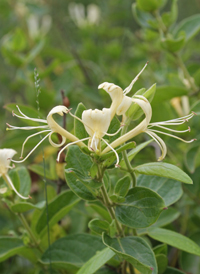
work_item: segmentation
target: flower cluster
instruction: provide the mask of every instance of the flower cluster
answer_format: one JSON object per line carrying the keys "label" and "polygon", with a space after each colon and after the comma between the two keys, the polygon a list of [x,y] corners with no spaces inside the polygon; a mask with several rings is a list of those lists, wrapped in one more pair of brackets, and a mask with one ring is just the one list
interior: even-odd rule
{"label": "flower cluster", "polygon": [[[18,161],[12,160],[10,161],[17,163],[21,163],[26,160],[39,145],[47,138],[52,146],[61,148],[58,154],[57,160],[59,160],[60,156],[64,149],[68,148],[71,145],[75,144],[81,147],[81,148],[86,147],[84,141],[88,140],[88,149],[93,153],[100,155],[100,156],[112,150],[116,156],[116,167],[119,167],[119,157],[117,152],[115,149],[129,140],[142,133],[146,133],[157,143],[161,150],[161,155],[158,159],[159,162],[165,158],[167,151],[166,145],[162,139],[158,134],[163,134],[180,140],[187,143],[193,142],[195,139],[187,141],[177,136],[172,134],[173,132],[178,133],[183,133],[191,130],[189,127],[185,130],[181,131],[170,128],[170,126],[175,126],[183,124],[194,116],[194,112],[184,117],[161,122],[151,123],[152,111],[151,104],[145,96],[139,95],[135,95],[132,97],[126,96],[131,90],[134,84],[147,65],[147,62],[140,72],[133,80],[128,87],[123,90],[122,88],[112,83],[105,82],[99,85],[98,89],[104,89],[111,97],[111,103],[110,108],[103,108],[102,110],[94,109],[95,110],[90,109],[83,111],[81,119],[72,114],[70,110],[64,106],[57,106],[52,109],[47,116],[46,120],[29,117],[22,112],[17,105],[18,110],[21,115],[17,115],[13,111],[13,115],[19,118],[36,122],[40,124],[39,126],[35,126],[17,127],[7,124],[8,126],[7,130],[13,130],[17,129],[26,130],[37,130],[37,132],[32,134],[26,138],[22,146],[21,158],[22,158],[25,144],[31,138],[40,134],[46,134],[40,141],[28,154],[25,158]],[[103,137],[117,134],[121,130],[123,125],[127,123],[127,117],[126,115],[128,110],[133,104],[137,104],[142,110],[145,116],[145,118],[135,127],[110,143]],[[69,132],[62,127],[54,120],[53,115],[58,114],[62,116],[64,113],[70,115],[74,118],[79,120],[83,124],[88,135],[89,136],[83,139],[79,139],[74,135]],[[111,134],[107,133],[111,122],[115,115],[122,116],[121,122],[121,126],[115,133]],[[57,133],[62,136],[62,141],[58,144],[52,141],[52,133]],[[107,146],[102,150],[102,141]],[[9,157],[11,159],[15,153]]]}

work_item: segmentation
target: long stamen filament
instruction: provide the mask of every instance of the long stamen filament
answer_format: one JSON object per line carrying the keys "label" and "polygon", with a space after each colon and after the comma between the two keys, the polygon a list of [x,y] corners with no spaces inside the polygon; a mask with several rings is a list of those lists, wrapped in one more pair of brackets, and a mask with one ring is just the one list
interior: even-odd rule
{"label": "long stamen filament", "polygon": [[97,145],[95,139],[96,132],[95,132],[92,138],[91,144],[91,148],[93,148],[93,144],[95,144],[95,152],[97,149]]}
{"label": "long stamen filament", "polygon": [[56,161],[59,162],[61,153],[68,147],[71,145],[78,143],[78,142],[87,140],[91,137],[87,137],[87,138],[82,139],[68,144],[61,149],[58,154],[57,159]]}
{"label": "long stamen filament", "polygon": [[112,148],[112,147],[106,140],[102,138],[102,139],[109,148],[115,153],[117,161],[115,165],[115,167],[119,167],[119,158],[118,154],[114,148]]}
{"label": "long stamen filament", "polygon": [[26,197],[23,196],[17,191],[10,178],[8,175],[9,174],[4,174],[3,177],[7,183],[14,191],[19,197],[23,199],[27,199],[32,198],[30,196]]}
{"label": "long stamen filament", "polygon": [[178,125],[179,123],[182,124],[186,122],[188,120],[192,118],[195,115],[192,111],[192,113],[183,117],[178,118],[170,120],[159,122],[151,123],[150,125],[154,126],[157,125]]}
{"label": "long stamen filament", "polygon": [[138,79],[139,77],[142,73],[146,67],[148,63],[148,61],[143,68],[138,74],[132,81],[131,83],[123,92],[124,95],[128,94],[131,90],[134,84]]}
{"label": "long stamen filament", "polygon": [[160,148],[162,154],[161,155],[158,159],[158,161],[160,161],[165,158],[167,152],[167,148],[164,142],[159,136],[152,132],[147,130],[146,133],[157,143]]}
{"label": "long stamen filament", "polygon": [[23,117],[22,117],[18,115],[13,112],[13,115],[17,117],[22,119],[26,119],[34,121],[43,123],[47,123],[47,121],[43,119],[33,118],[29,117],[23,113],[20,109],[18,105],[16,105],[17,108],[20,113],[20,115],[21,113]]}
{"label": "long stamen filament", "polygon": [[171,134],[156,130],[151,129],[152,132],[154,132],[169,136],[176,139],[180,140],[186,143],[190,143],[196,140],[197,139],[192,139],[188,141],[181,138],[177,136]]}
{"label": "long stamen filament", "polygon": [[50,133],[48,134],[34,147],[23,160],[19,161],[18,161],[11,159],[10,160],[15,163],[21,163],[25,161],[32,153],[48,136],[52,133]]}
{"label": "long stamen filament", "polygon": [[15,130],[15,129],[30,130],[35,129],[48,128],[48,125],[44,126],[34,126],[20,127],[13,126],[7,123],[8,128],[5,129],[8,130]]}
{"label": "long stamen filament", "polygon": [[22,145],[21,155],[20,158],[22,158],[24,150],[24,147],[27,141],[31,138],[42,133],[52,131],[50,130],[43,130],[45,131],[38,132],[31,135],[26,138]]}
{"label": "long stamen filament", "polygon": [[[153,125],[155,126],[153,127],[157,127],[173,132],[180,133],[184,133],[189,131],[190,133],[190,128],[189,126],[187,130],[179,131],[181,130],[176,130],[162,126],[158,125]],[[151,126],[147,128],[152,128],[153,126]]]}
{"label": "long stamen filament", "polygon": [[[110,136],[114,136],[122,130],[122,127],[120,127],[116,132],[111,134],[112,133],[109,133],[103,132],[104,135]],[[124,125],[123,124],[123,126],[124,126]]]}

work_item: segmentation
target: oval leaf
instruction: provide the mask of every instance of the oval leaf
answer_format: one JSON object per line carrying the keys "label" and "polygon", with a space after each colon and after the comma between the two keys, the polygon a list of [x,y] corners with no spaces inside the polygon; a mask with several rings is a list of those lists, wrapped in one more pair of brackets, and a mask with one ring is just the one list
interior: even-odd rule
{"label": "oval leaf", "polygon": [[150,163],[141,165],[134,168],[134,170],[141,174],[150,175],[154,175],[162,177],[170,178],[187,184],[191,184],[193,183],[191,178],[183,171],[179,168],[171,164],[165,163],[158,162],[154,163]]}
{"label": "oval leaf", "polygon": [[13,256],[17,254],[25,248],[23,241],[19,238],[9,237],[0,237],[0,262],[1,262],[12,256]]}
{"label": "oval leaf", "polygon": [[95,273],[98,269],[106,263],[112,258],[115,256],[115,253],[111,250],[108,248],[106,248],[99,252],[83,265],[79,271],[78,270],[77,274],[91,274]]}
{"label": "oval leaf", "polygon": [[149,274],[157,274],[157,266],[154,253],[153,252],[147,243],[142,238],[138,237],[131,236],[122,238],[111,238],[107,235],[103,233],[103,241],[106,246],[107,246],[122,258],[129,262],[137,269],[142,273]]}
{"label": "oval leaf", "polygon": [[160,214],[165,206],[163,199],[155,192],[147,188],[141,187],[135,187],[129,191],[124,202],[116,207],[116,218],[123,224],[130,227],[137,228],[142,228],[147,227],[154,223],[158,218]]}
{"label": "oval leaf", "polygon": [[[70,211],[72,207],[76,205],[80,200],[72,191],[68,190],[63,192],[54,199],[48,204],[48,223],[49,227],[53,226],[55,224],[61,219]],[[46,231],[47,227],[47,223],[46,208],[45,208],[40,215],[37,222],[36,227],[36,232],[39,234],[43,235]]]}
{"label": "oval leaf", "polygon": [[161,228],[151,228],[150,230],[149,228],[148,234],[150,237],[156,240],[167,244],[192,254],[200,256],[200,247],[194,242],[185,236],[173,231]]}
{"label": "oval leaf", "polygon": [[41,263],[46,264],[52,264],[52,266],[62,269],[65,269],[69,271],[69,273],[73,273],[81,267],[92,257],[95,255],[97,251],[101,251],[105,248],[100,237],[92,235],[82,233],[80,234],[76,234],[61,238],[53,243],[50,247],[46,250],[41,259]]}
{"label": "oval leaf", "polygon": [[164,178],[156,176],[140,175],[137,179],[137,186],[146,187],[156,192],[162,197],[164,201],[166,206],[168,206],[174,203],[178,200],[179,200],[183,193],[181,183],[177,181],[172,179]]}

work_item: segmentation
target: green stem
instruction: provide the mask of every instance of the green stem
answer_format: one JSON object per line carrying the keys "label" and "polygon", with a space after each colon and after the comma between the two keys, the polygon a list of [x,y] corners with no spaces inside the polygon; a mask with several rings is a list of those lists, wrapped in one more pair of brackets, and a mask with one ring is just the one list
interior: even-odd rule
{"label": "green stem", "polygon": [[[189,84],[191,89],[195,92],[197,92],[199,89],[195,84],[192,77],[191,76],[186,67],[181,57],[178,53],[174,53],[170,51],[167,51],[175,58],[176,62],[181,69],[184,75],[185,79],[187,79],[187,80]],[[164,23],[161,16],[160,15],[158,9],[155,13],[154,11],[154,15],[158,23],[158,24],[160,35],[165,37],[166,38],[167,38],[168,32],[167,28]]]}
{"label": "green stem", "polygon": [[24,227],[27,231],[30,237],[39,251],[42,253],[43,253],[43,251],[40,247],[38,241],[32,231],[23,214],[19,213],[20,214],[16,214],[20,217],[19,218],[21,221]]}
{"label": "green stem", "polygon": [[[122,152],[123,157],[125,164],[127,168],[128,173],[129,172],[132,179],[132,186],[135,187],[136,185],[136,177],[131,165],[129,160],[128,157],[127,151],[126,150]],[[124,135],[125,134],[127,130],[127,126],[123,126],[125,127],[122,130],[122,135]]]}
{"label": "green stem", "polygon": [[102,196],[103,198],[103,202],[107,209],[113,221],[114,219],[115,221],[118,233],[121,237],[125,236],[121,225],[116,218],[114,209],[108,195],[104,182],[103,177],[103,173],[102,169],[100,165],[98,165],[98,180],[102,182],[101,191]]}
{"label": "green stem", "polygon": [[127,261],[124,260],[122,264],[122,274],[126,274]]}
{"label": "green stem", "polygon": [[128,264],[129,268],[130,274],[135,274],[134,268],[133,267],[131,263]]}

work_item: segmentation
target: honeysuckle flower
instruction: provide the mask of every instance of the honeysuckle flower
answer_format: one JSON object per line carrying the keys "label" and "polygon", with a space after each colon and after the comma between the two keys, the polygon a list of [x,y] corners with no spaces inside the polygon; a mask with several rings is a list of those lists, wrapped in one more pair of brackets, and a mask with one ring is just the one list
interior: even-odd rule
{"label": "honeysuckle flower", "polygon": [[[17,105],[18,110],[21,115],[22,116],[15,114],[13,111],[13,116],[15,116],[19,118],[36,122],[43,124],[39,126],[33,126],[17,127],[7,124],[8,126],[7,130],[16,130],[14,129],[28,130],[39,129],[40,131],[33,134],[32,134],[26,138],[22,146],[21,157],[22,158],[24,147],[27,141],[31,138],[35,136],[43,133],[47,133],[46,136],[41,139],[38,143],[28,154],[24,159],[19,161],[13,160],[11,161],[17,163],[21,163],[25,161],[40,144],[48,137],[49,139],[50,144],[55,147],[61,147],[65,143],[67,139],[71,141],[70,145],[71,144],[76,144],[82,147],[87,146],[75,136],[63,128],[53,119],[53,115],[58,113],[61,117],[65,113],[69,113],[69,110],[64,106],[57,106],[52,109],[47,116],[47,120],[35,118],[31,118],[26,115],[22,112],[18,106]],[[53,133],[57,133],[61,135],[62,139],[61,143],[57,144],[52,140],[52,135]]]}
{"label": "honeysuckle flower", "polygon": [[[111,117],[113,118],[115,114],[125,116],[126,111],[128,110],[132,103],[137,103],[138,101],[135,102],[135,99],[130,97],[126,96],[131,90],[134,84],[138,79],[139,77],[146,67],[148,63],[148,61],[143,68],[139,73],[132,81],[128,87],[124,89],[124,91],[123,92],[122,88],[112,83],[105,82],[99,85],[98,88],[99,89],[104,89],[110,96],[112,100],[111,109]],[[144,100],[145,97],[143,96],[135,95],[136,98],[139,98]]]}
{"label": "honeysuckle flower", "polygon": [[[143,110],[146,116],[144,120],[138,125],[136,127],[120,137],[110,144],[110,145],[113,149],[117,147],[127,141],[133,138],[141,133],[146,133],[157,143],[161,150],[161,155],[158,159],[158,161],[160,161],[164,159],[166,155],[167,151],[167,148],[165,142],[156,134],[163,134],[182,141],[186,143],[190,143],[196,140],[197,139],[194,139],[187,141],[177,136],[170,133],[164,132],[169,131],[179,133],[184,133],[190,131],[190,127],[188,127],[188,129],[182,131],[178,130],[175,130],[171,128],[168,128],[168,126],[173,126],[180,125],[186,122],[194,116],[196,114],[192,113],[183,117],[170,120],[166,121],[158,122],[154,123],[150,123],[151,118],[150,103],[144,101],[142,105],[140,101],[140,106]],[[107,147],[102,151],[102,154],[107,153],[110,149],[111,148]],[[165,131],[154,129],[155,127],[159,128]]]}
{"label": "honeysuckle flower", "polygon": [[[20,198],[25,199],[29,199],[30,197],[31,196],[26,197],[22,196],[16,189],[13,183],[8,174],[8,170],[13,168],[13,166],[10,166],[10,163],[13,156],[17,153],[16,151],[12,149],[8,149],[4,148],[5,149],[0,149],[0,177],[4,177],[3,178],[6,182],[9,188],[14,190],[14,191]],[[5,188],[0,188],[0,193],[2,194],[6,192],[7,191],[7,187],[3,187]]]}

